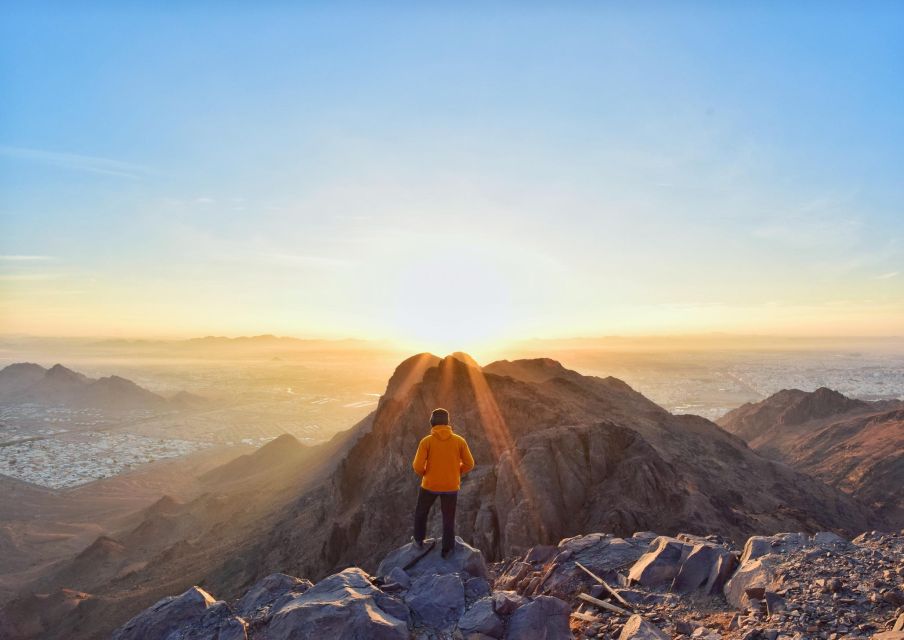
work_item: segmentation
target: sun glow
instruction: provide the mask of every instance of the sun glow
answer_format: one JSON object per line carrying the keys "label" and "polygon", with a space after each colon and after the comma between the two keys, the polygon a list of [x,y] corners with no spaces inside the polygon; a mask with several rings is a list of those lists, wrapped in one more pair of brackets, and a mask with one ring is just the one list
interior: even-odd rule
{"label": "sun glow", "polygon": [[488,257],[472,255],[434,261],[423,268],[414,268],[408,263],[395,280],[392,331],[398,341],[411,349],[436,353],[449,353],[457,351],[485,354],[497,349],[499,344],[512,339],[520,325],[512,304],[512,294],[521,284],[513,280],[513,275],[503,270]]}

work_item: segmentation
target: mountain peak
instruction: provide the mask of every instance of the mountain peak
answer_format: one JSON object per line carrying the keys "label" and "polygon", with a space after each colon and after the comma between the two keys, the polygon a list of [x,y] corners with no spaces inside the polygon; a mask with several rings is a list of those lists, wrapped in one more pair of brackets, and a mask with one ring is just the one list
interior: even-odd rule
{"label": "mountain peak", "polygon": [[45,375],[48,379],[55,380],[59,380],[84,382],[87,381],[87,377],[66,367],[61,364],[57,363],[48,370]]}
{"label": "mountain peak", "polygon": [[472,367],[480,368],[480,366],[474,358],[466,352],[457,351],[447,355],[445,359],[452,358]]}
{"label": "mountain peak", "polygon": [[558,377],[569,377],[577,374],[573,371],[568,369],[559,362],[551,358],[543,357],[530,359],[506,360],[498,360],[483,367],[485,372],[509,377],[527,382],[540,383]]}
{"label": "mountain peak", "polygon": [[404,397],[413,386],[421,381],[426,370],[438,365],[441,361],[439,357],[431,353],[423,352],[407,358],[397,366],[388,383],[384,397],[398,399]]}

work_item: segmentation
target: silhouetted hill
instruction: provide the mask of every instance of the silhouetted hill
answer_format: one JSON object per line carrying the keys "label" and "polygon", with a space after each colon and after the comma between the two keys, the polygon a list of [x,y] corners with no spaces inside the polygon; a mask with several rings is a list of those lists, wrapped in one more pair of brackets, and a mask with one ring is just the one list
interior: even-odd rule
{"label": "silhouetted hill", "polygon": [[36,383],[44,377],[47,371],[44,367],[33,363],[17,363],[8,366],[0,370],[0,398],[19,392]]}
{"label": "silhouetted hill", "polygon": [[47,369],[31,363],[17,363],[0,370],[0,401],[12,404],[23,404],[28,403],[49,406],[75,408],[93,408],[114,411],[141,409],[159,410],[187,408],[198,405],[201,400],[198,396],[177,394],[172,401],[141,387],[130,380],[116,375],[93,379],[59,364]]}
{"label": "silhouetted hill", "polygon": [[201,476],[201,480],[208,485],[215,486],[222,483],[246,481],[249,476],[261,473],[270,473],[286,465],[299,465],[304,464],[306,458],[313,449],[302,444],[291,434],[284,434],[249,454],[243,455],[224,465],[216,468]]}

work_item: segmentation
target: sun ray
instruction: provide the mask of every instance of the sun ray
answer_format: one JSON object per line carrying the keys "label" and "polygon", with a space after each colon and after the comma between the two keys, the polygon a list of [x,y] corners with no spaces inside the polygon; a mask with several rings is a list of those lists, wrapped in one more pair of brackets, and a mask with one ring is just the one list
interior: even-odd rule
{"label": "sun ray", "polygon": [[467,370],[481,422],[484,426],[489,444],[497,461],[506,453],[510,456],[512,472],[518,488],[527,506],[527,515],[534,529],[533,533],[538,541],[547,539],[547,530],[539,514],[538,503],[531,483],[523,471],[520,458],[509,428],[504,418],[484,373],[479,367],[468,366]]}

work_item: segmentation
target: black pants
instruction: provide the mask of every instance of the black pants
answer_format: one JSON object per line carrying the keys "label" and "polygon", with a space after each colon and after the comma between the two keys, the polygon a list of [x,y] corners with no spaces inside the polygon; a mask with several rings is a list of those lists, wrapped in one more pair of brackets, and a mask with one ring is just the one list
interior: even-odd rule
{"label": "black pants", "polygon": [[455,540],[454,524],[457,500],[457,493],[433,493],[420,487],[414,518],[414,539],[421,543],[425,539],[428,516],[431,508],[436,498],[440,496],[443,525],[442,551],[446,552],[454,550]]}

